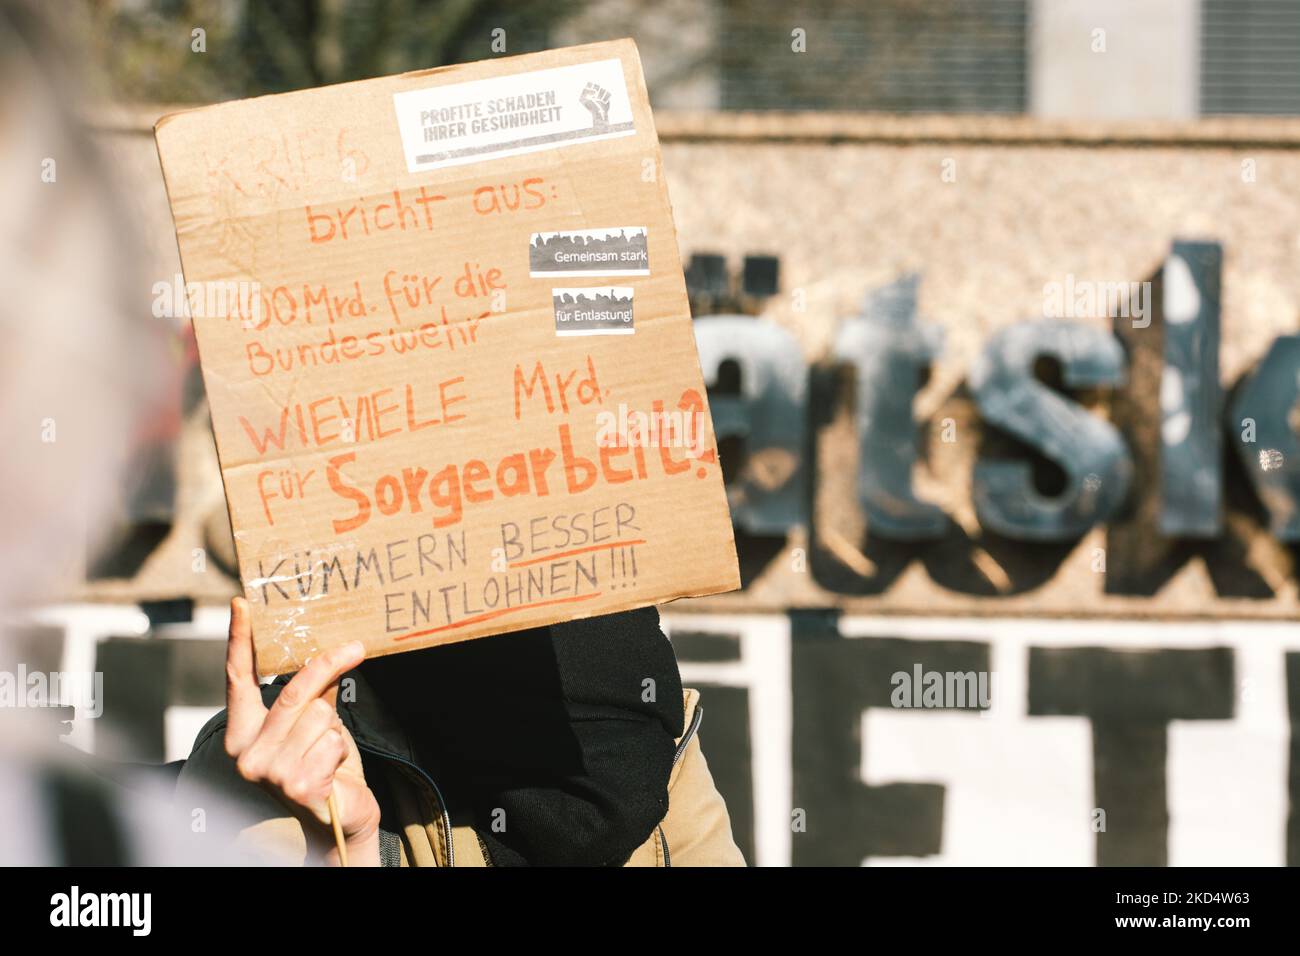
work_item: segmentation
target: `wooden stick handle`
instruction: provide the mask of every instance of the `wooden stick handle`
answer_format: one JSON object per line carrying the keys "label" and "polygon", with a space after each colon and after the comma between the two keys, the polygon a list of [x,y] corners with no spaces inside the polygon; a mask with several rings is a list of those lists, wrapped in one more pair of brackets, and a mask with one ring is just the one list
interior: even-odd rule
{"label": "wooden stick handle", "polygon": [[331,790],[327,800],[327,807],[329,814],[341,866],[348,867],[348,861],[346,845],[340,821],[340,817],[334,792]]}

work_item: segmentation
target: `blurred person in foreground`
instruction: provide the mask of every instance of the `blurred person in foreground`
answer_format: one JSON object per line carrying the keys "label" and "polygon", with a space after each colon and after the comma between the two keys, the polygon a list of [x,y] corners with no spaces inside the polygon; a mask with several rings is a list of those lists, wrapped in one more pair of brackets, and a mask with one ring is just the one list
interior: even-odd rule
{"label": "blurred person in foreground", "polygon": [[[246,605],[235,599],[228,648],[228,707],[202,730],[176,787],[180,818],[159,812],[156,800],[123,795],[67,752],[10,731],[0,751],[0,863],[195,863],[226,859],[237,846],[259,861],[338,863],[325,802],[334,793],[351,865],[743,865],[725,808],[700,749],[698,693],[683,690],[676,661],[653,607],[363,662],[360,643],[325,652],[290,679],[259,687]],[[82,516],[103,517],[121,485],[132,434],[165,399],[157,383],[167,365],[145,309],[133,315],[130,291],[147,289],[98,153],[66,108],[85,102],[81,90],[64,84],[33,4],[1,0],[0,168],[5,182],[3,348],[0,495],[4,531],[0,610],[31,602],[69,555],[85,546]],[[222,827],[214,796],[236,803],[249,823],[238,841]],[[191,835],[187,813],[200,806],[207,811],[207,837]],[[41,181],[49,158],[57,163],[54,181]],[[56,441],[41,440],[47,423],[54,423]],[[16,665],[0,643],[0,666]]]}
{"label": "blurred person in foreground", "polygon": [[[62,50],[36,3],[0,0],[0,224],[0,337],[0,596],[0,612],[11,620],[59,585],[58,575],[88,548],[87,533],[102,530],[124,484],[133,439],[161,408],[167,362],[162,331],[153,323],[128,218],[118,206],[105,159],[69,110],[85,106],[85,88],[70,77],[71,56]],[[56,739],[60,723],[52,701],[39,706],[0,706],[0,865],[204,864],[243,861],[218,834],[238,826],[209,794],[189,806],[204,808],[206,838],[195,832],[190,811],[171,808],[168,787],[136,779],[129,790],[101,764]],[[41,662],[7,625],[0,627],[0,670],[12,685],[16,674],[41,670]]]}

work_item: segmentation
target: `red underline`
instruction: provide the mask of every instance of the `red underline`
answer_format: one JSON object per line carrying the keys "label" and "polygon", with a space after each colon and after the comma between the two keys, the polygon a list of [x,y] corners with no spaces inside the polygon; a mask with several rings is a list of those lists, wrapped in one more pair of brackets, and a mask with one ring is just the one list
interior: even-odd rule
{"label": "red underline", "polygon": [[625,546],[632,546],[646,543],[646,539],[637,539],[612,542],[584,547],[530,559],[509,564],[509,568],[518,568],[555,560],[579,554]]}
{"label": "red underline", "polygon": [[511,613],[548,606],[588,600],[602,596],[600,591],[591,594],[546,600],[492,611],[456,622],[421,631],[403,634],[391,639],[395,642],[421,637],[486,621]]}

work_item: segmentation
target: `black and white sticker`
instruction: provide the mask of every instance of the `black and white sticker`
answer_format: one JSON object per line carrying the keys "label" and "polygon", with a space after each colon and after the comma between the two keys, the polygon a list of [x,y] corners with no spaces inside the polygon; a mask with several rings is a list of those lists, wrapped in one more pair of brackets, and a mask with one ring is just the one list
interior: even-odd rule
{"label": "black and white sticker", "polygon": [[634,334],[633,287],[604,286],[606,287],[552,288],[556,336],[603,335],[629,335]]}
{"label": "black and white sticker", "polygon": [[558,276],[649,276],[647,236],[646,227],[626,227],[539,233],[532,234],[529,250],[530,276],[536,278]]}
{"label": "black and white sticker", "polygon": [[394,104],[409,172],[419,172],[636,134],[621,60],[610,59],[393,94]]}

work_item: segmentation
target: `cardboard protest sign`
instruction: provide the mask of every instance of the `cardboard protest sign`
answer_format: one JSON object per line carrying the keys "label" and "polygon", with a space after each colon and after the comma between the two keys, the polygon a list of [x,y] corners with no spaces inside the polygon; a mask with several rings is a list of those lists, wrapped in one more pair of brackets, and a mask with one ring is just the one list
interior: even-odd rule
{"label": "cardboard protest sign", "polygon": [[736,588],[738,577],[732,533],[655,132],[635,44],[623,40],[223,104],[164,117],[155,131],[176,229],[245,591],[251,603],[259,673],[292,671],[320,649],[357,638],[379,655]]}

